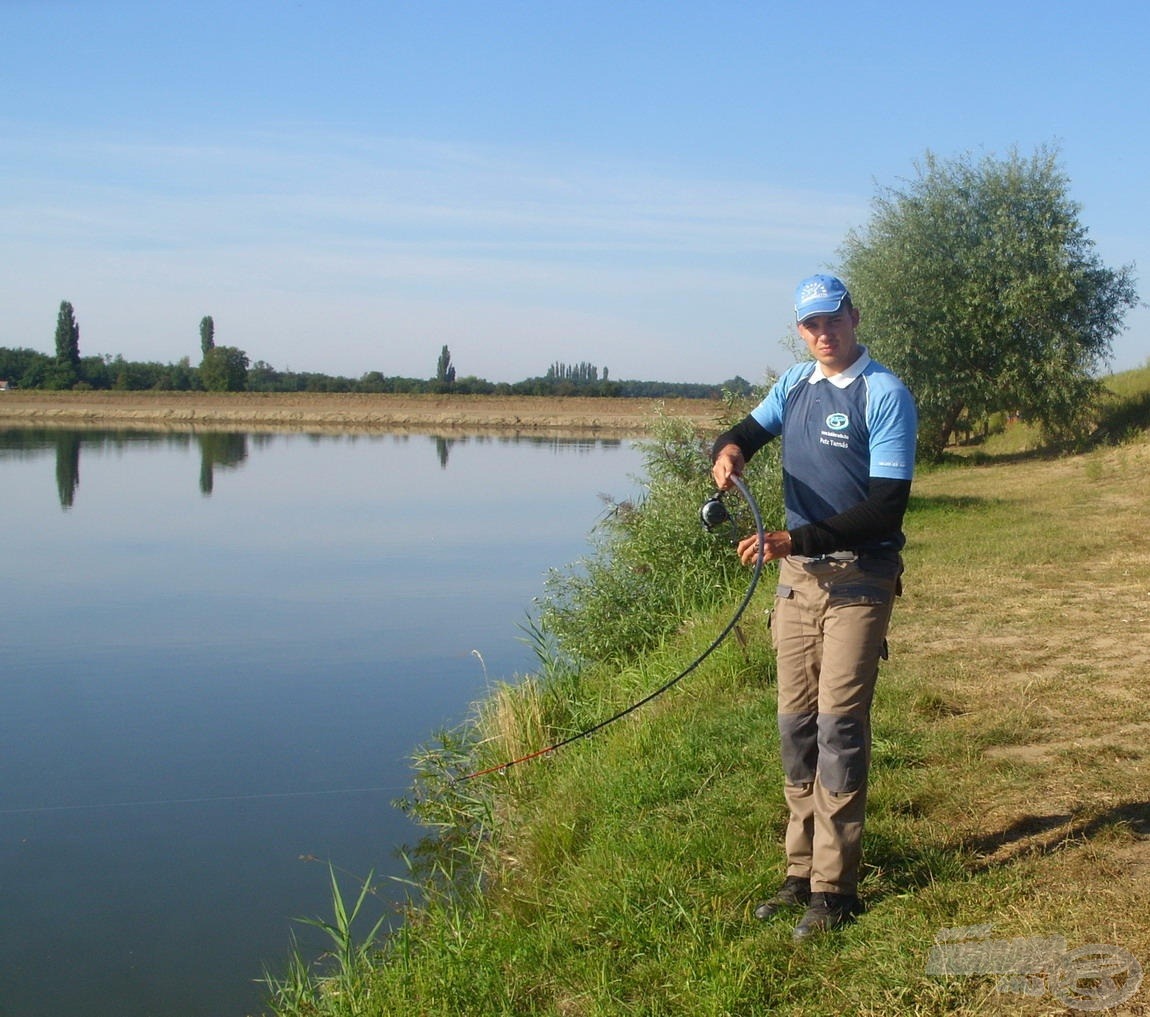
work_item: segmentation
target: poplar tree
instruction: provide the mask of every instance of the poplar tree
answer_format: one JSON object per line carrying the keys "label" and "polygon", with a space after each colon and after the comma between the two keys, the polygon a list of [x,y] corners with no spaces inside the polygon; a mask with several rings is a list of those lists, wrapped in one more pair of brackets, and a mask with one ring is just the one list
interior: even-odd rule
{"label": "poplar tree", "polygon": [[199,329],[202,355],[206,356],[210,350],[214,348],[214,319],[210,316],[206,316],[201,319]]}
{"label": "poplar tree", "polygon": [[451,354],[447,345],[443,345],[437,363],[436,379],[437,385],[440,389],[450,388],[454,383],[456,376],[456,371],[451,362]]}
{"label": "poplar tree", "polygon": [[67,301],[62,301],[59,309],[55,337],[56,359],[61,366],[69,366],[77,370],[80,364],[79,341],[79,328],[72,304]]}

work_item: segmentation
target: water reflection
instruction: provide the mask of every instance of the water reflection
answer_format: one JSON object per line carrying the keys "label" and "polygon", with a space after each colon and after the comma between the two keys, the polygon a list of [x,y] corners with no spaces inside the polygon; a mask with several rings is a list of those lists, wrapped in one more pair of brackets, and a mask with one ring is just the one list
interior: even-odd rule
{"label": "water reflection", "polygon": [[76,491],[79,485],[80,437],[76,432],[62,432],[56,443],[56,477],[59,500],[63,509],[72,508]]}
{"label": "water reflection", "polygon": [[[73,507],[79,486],[81,449],[86,447],[94,451],[120,451],[129,446],[164,446],[183,449],[195,443],[200,450],[199,489],[205,497],[213,493],[217,468],[229,470],[242,466],[248,459],[252,448],[265,449],[291,436],[274,434],[225,431],[183,432],[35,429],[12,428],[0,431],[0,458],[33,458],[54,453],[56,461],[56,481],[60,507],[66,511]],[[622,439],[511,435],[505,436],[380,435],[317,435],[312,440],[355,442],[361,440],[398,442],[425,441],[432,445],[441,470],[446,470],[452,449],[459,445],[491,443],[525,445],[548,448],[554,451],[583,452],[622,447]]]}
{"label": "water reflection", "polygon": [[200,471],[200,491],[205,495],[211,495],[214,484],[214,471],[216,467],[233,468],[243,463],[248,456],[247,435],[242,433],[221,432],[196,435],[200,445],[201,460]]}

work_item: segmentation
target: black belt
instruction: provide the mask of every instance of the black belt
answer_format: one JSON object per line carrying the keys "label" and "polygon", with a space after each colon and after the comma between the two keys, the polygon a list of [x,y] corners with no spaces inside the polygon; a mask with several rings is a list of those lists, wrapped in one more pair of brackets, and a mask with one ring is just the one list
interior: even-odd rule
{"label": "black belt", "polygon": [[795,555],[790,556],[792,560],[801,565],[816,564],[827,562],[833,562],[848,563],[856,561],[860,556],[856,551],[836,551],[813,556]]}
{"label": "black belt", "polygon": [[889,550],[887,551],[836,551],[814,556],[793,555],[789,556],[800,564],[816,564],[826,562],[850,563],[860,559],[875,558],[891,561],[897,561],[900,556],[898,551]]}

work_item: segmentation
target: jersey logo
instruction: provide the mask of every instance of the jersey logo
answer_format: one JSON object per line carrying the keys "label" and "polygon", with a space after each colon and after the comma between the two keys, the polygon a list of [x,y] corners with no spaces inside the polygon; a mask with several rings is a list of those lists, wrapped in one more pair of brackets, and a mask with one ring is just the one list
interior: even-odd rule
{"label": "jersey logo", "polygon": [[825,421],[827,428],[835,431],[841,431],[846,429],[849,425],[849,420],[847,414],[839,412],[830,414]]}

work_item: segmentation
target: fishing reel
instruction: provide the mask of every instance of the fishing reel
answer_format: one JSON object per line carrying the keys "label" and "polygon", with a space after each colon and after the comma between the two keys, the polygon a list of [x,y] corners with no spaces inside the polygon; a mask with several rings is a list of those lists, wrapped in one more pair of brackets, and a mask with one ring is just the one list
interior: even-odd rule
{"label": "fishing reel", "polygon": [[738,533],[735,522],[723,500],[723,492],[717,492],[700,507],[700,520],[703,526],[711,534],[728,523],[730,528],[729,539],[733,547],[738,544]]}
{"label": "fishing reel", "polygon": [[731,516],[722,498],[722,493],[718,492],[705,502],[700,509],[700,519],[703,526],[708,532],[713,532],[718,527],[732,520]]}
{"label": "fishing reel", "polygon": [[738,547],[738,530],[739,524],[727,508],[727,503],[723,501],[723,495],[729,493],[725,491],[717,491],[699,507],[699,519],[707,533],[714,533],[724,527],[728,527],[727,536],[733,549]]}

